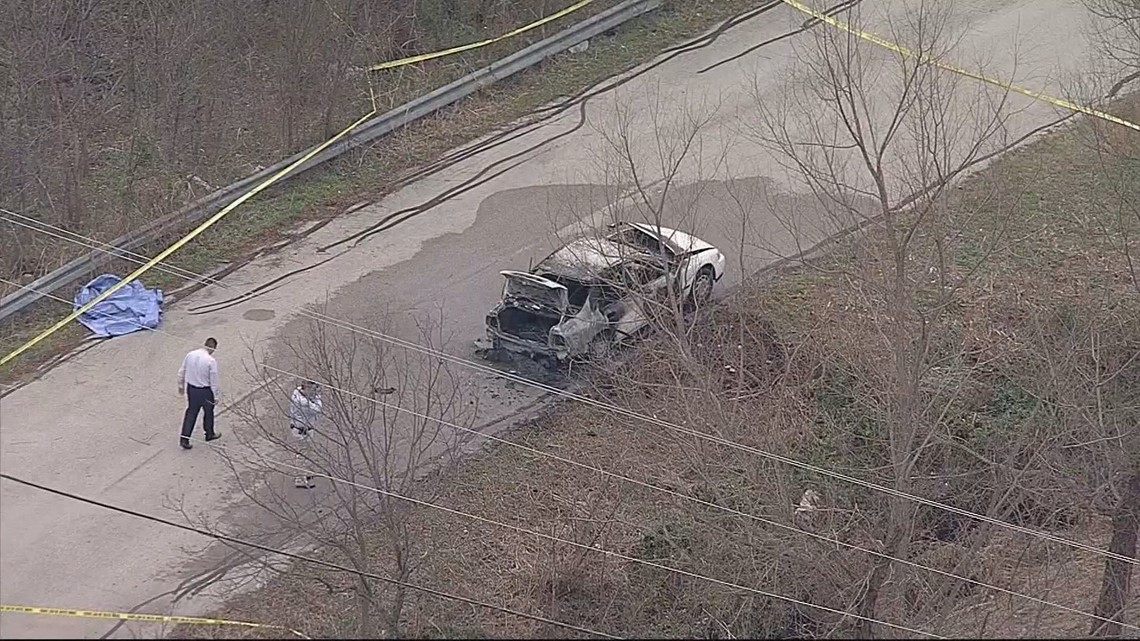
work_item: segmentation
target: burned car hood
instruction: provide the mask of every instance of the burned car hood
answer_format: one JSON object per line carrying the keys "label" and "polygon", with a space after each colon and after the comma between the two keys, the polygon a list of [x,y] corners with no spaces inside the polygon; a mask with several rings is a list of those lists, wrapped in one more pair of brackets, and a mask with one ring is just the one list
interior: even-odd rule
{"label": "burned car hood", "polygon": [[549,279],[530,273],[514,271],[501,271],[501,275],[506,279],[503,295],[503,301],[507,303],[536,305],[564,315],[569,308],[568,291],[566,287]]}

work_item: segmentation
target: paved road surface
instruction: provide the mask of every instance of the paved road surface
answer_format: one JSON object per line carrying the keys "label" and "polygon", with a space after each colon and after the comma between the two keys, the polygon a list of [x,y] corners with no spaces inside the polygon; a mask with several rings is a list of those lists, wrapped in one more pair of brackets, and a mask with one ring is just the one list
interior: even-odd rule
{"label": "paved road surface", "polygon": [[[224,391],[230,401],[254,391],[245,370],[249,346],[261,353],[303,327],[296,310],[328,300],[330,315],[369,320],[392,312],[395,334],[414,339],[415,315],[443,311],[453,353],[471,357],[470,340],[480,335],[484,314],[502,288],[497,270],[523,267],[552,249],[556,229],[604,207],[613,196],[607,184],[601,130],[612,125],[616,108],[624,105],[631,116],[636,151],[653,177],[652,97],[658,96],[666,122],[688,105],[719,103],[696,161],[686,164],[686,181],[713,180],[686,188],[700,215],[693,225],[699,235],[725,248],[735,281],[741,259],[749,271],[774,260],[771,253],[752,247],[740,257],[734,237],[740,222],[718,177],[705,173],[730,141],[729,162],[739,188],[787,187],[772,160],[737,136],[735,114],[751,109],[746,84],[754,74],[761,92],[773,92],[795,62],[792,44],[807,42],[801,33],[703,73],[697,71],[801,26],[804,17],[783,5],[725,33],[711,45],[677,57],[588,102],[586,126],[516,159],[517,166],[370,239],[332,261],[301,273],[261,296],[210,314],[188,314],[190,307],[219,301],[329,256],[315,250],[360,231],[387,214],[423,203],[476,177],[483,168],[578,126],[577,108],[520,138],[493,148],[413,184],[356,213],[333,222],[294,247],[245,267],[226,279],[228,288],[208,287],[168,311],[161,333],[143,333],[107,341],[0,401],[0,463],[6,472],[125,506],[178,518],[170,509],[176,502],[193,514],[226,520],[243,510],[218,456],[203,446],[186,453],[178,448],[176,434],[183,401],[175,394],[175,372],[182,354],[210,334],[219,338]],[[207,569],[200,537],[4,483],[0,487],[0,600],[6,603],[117,610],[140,606],[143,612],[201,613],[216,603],[210,595],[184,596],[173,604],[169,591]],[[1006,1],[957,2],[958,24],[967,34],[959,50],[966,65],[984,56],[993,68],[1012,72],[1012,52],[1019,49],[1018,76],[1025,84],[1060,92],[1057,79],[1081,65],[1080,7],[1060,0]],[[100,636],[112,627],[108,622],[8,614],[0,618],[0,637]],[[508,388],[488,376],[472,375],[470,382],[484,392],[478,422],[492,427],[538,399],[532,391]],[[772,210],[759,201],[749,214],[753,230],[767,237],[768,248],[791,253],[796,246]],[[1054,108],[1034,103],[1018,115],[1015,128],[1024,132],[1057,117]],[[813,211],[808,198],[792,193],[782,199],[811,228]],[[241,430],[223,414],[219,420],[222,431]],[[144,629],[133,624],[115,631],[116,636]],[[882,11],[885,2],[866,0],[866,5]]]}

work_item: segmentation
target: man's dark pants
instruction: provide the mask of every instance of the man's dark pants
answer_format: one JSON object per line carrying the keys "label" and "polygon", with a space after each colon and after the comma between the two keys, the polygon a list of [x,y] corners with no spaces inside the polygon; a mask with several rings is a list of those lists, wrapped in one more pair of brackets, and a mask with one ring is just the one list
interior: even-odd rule
{"label": "man's dark pants", "polygon": [[198,387],[191,385],[186,385],[186,394],[188,403],[183,422],[181,433],[181,440],[184,445],[188,445],[189,441],[197,422],[198,415],[201,410],[204,414],[203,426],[207,440],[212,440],[215,434],[214,427],[214,396],[211,387]]}

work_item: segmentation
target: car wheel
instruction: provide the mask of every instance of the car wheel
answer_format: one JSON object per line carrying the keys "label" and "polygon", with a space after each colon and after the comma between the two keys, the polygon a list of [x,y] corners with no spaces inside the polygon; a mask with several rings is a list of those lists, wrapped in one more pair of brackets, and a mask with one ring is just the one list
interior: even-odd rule
{"label": "car wheel", "polygon": [[712,296],[715,279],[714,271],[711,265],[705,265],[697,274],[691,287],[691,291],[690,295],[692,304],[697,308],[704,307],[711,300]]}

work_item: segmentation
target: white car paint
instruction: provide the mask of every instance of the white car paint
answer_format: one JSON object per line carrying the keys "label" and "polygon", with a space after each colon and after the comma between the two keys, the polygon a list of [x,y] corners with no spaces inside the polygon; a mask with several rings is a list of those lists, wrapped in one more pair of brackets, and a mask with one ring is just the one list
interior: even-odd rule
{"label": "white car paint", "polygon": [[[725,273],[725,256],[711,244],[684,232],[636,223],[616,223],[605,237],[586,236],[573,240],[538,263],[531,272],[501,271],[507,280],[500,303],[487,315],[487,336],[490,346],[520,352],[553,356],[561,360],[588,352],[599,338],[610,332],[607,342],[618,343],[650,326],[651,316],[647,304],[651,301],[665,302],[670,294],[670,279],[676,278],[672,293],[683,298],[711,296],[713,284]],[[538,312],[545,307],[545,318],[559,318],[542,341],[512,333],[501,315],[511,309]],[[577,310],[569,305],[567,286],[555,280],[582,284],[590,292]],[[711,270],[711,278],[704,283],[704,294],[693,292],[703,270]],[[612,286],[615,275],[623,281],[620,287]],[[607,272],[620,269],[620,276]]]}

